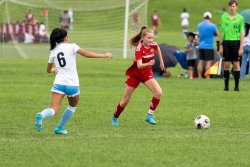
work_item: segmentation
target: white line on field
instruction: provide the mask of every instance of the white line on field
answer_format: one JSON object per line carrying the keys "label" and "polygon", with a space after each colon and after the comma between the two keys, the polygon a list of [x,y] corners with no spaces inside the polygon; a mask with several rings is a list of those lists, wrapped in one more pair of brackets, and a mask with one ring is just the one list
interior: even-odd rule
{"label": "white line on field", "polygon": [[[47,141],[55,139],[65,140],[72,139],[96,139],[101,138],[99,139],[108,138],[123,138],[127,136],[128,135],[116,135],[112,134],[112,136],[110,135],[90,135],[86,134],[70,135],[70,134],[66,136],[61,135],[49,136],[44,136],[44,135],[40,137],[33,137],[15,138],[6,138],[2,137],[1,136],[0,141],[2,141],[12,142],[25,140],[34,141]],[[250,132],[232,132],[228,133],[224,132],[220,132],[216,133],[216,132],[214,133],[206,133],[206,135],[216,136],[233,135],[242,135],[247,136],[245,135],[250,135]],[[185,134],[181,135],[179,134],[183,138],[187,138],[196,137],[198,136],[198,134],[190,135]],[[168,137],[176,138],[176,134],[173,134]],[[153,137],[163,137],[163,135],[157,135]],[[203,135],[199,135],[200,136],[202,136]],[[165,134],[164,136],[166,137]]]}

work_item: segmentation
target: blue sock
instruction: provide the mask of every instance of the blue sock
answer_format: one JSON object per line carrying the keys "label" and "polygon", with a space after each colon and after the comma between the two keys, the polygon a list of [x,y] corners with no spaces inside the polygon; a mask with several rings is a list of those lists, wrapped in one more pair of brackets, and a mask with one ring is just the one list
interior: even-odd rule
{"label": "blue sock", "polygon": [[74,107],[68,106],[63,115],[62,116],[61,120],[58,126],[59,127],[64,127],[65,125],[69,120],[72,116],[75,111],[76,107]]}
{"label": "blue sock", "polygon": [[42,117],[42,119],[45,119],[51,117],[55,115],[55,113],[54,109],[50,108],[46,108],[48,109],[44,109],[41,113]]}

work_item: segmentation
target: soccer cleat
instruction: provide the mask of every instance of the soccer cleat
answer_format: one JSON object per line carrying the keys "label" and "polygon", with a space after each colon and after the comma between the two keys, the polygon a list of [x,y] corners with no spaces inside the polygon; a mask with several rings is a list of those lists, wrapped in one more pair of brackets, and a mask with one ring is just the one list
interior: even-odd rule
{"label": "soccer cleat", "polygon": [[54,133],[57,134],[67,135],[68,133],[69,132],[62,127],[58,126],[58,127],[54,129]]}
{"label": "soccer cleat", "polygon": [[35,127],[36,125],[36,129],[38,132],[42,131],[42,117],[41,113],[38,113],[36,116],[36,123]]}
{"label": "soccer cleat", "polygon": [[149,114],[147,114],[145,121],[151,124],[155,125],[156,124],[156,120],[155,122],[153,115]]}
{"label": "soccer cleat", "polygon": [[118,126],[118,118],[113,117],[112,120],[112,125],[117,126]]}
{"label": "soccer cleat", "polygon": [[235,86],[234,91],[240,91],[238,87],[236,87]]}
{"label": "soccer cleat", "polygon": [[230,88],[226,87],[225,86],[224,91],[229,91],[229,89]]}

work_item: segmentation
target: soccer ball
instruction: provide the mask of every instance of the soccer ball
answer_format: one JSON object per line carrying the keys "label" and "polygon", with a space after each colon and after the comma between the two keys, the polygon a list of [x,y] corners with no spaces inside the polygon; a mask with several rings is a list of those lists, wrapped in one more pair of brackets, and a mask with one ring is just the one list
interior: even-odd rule
{"label": "soccer ball", "polygon": [[205,115],[199,115],[199,116],[195,118],[194,123],[196,128],[199,129],[208,129],[210,126],[210,119]]}

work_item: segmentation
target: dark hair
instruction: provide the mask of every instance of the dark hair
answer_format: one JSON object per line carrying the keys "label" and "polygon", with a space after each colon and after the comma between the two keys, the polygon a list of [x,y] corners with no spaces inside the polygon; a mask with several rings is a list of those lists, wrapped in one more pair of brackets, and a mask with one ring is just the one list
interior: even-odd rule
{"label": "dark hair", "polygon": [[67,31],[61,28],[57,28],[53,29],[51,34],[50,37],[50,50],[53,50],[56,46],[56,44],[58,44],[64,41],[64,39],[67,35]]}
{"label": "dark hair", "polygon": [[142,37],[146,36],[147,33],[153,33],[153,31],[145,26],[142,26],[140,32],[131,38],[129,42],[131,46],[137,46],[140,41]]}
{"label": "dark hair", "polygon": [[245,23],[245,37],[248,36],[250,28],[250,24]]}
{"label": "dark hair", "polygon": [[228,5],[230,6],[234,4],[235,3],[237,7],[238,5],[238,0],[229,0]]}

